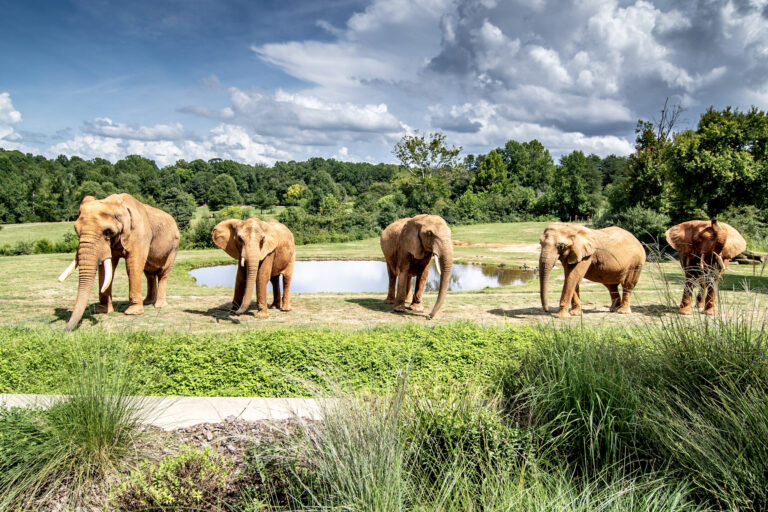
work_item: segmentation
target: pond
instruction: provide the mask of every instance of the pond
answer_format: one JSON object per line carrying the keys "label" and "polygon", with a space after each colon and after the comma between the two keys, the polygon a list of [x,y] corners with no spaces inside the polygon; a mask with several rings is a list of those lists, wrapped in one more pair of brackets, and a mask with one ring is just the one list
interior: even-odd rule
{"label": "pond", "polygon": [[[309,261],[296,261],[291,286],[291,293],[345,292],[350,293],[375,292],[387,293],[388,288],[388,277],[385,261],[334,260],[311,260]],[[450,291],[465,291],[478,290],[489,287],[513,286],[522,284],[534,278],[536,274],[530,270],[514,269],[503,267],[483,265],[454,264],[449,287]],[[237,269],[236,264],[193,269],[189,272],[198,285],[211,287],[216,286],[233,288]],[[440,276],[437,272],[433,259],[425,291],[434,291],[438,289]]]}

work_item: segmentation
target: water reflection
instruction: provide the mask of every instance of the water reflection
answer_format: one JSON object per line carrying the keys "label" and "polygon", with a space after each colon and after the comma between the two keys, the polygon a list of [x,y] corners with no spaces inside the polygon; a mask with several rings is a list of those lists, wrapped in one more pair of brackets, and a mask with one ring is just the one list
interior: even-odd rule
{"label": "water reflection", "polygon": [[[296,261],[291,288],[292,293],[345,292],[349,293],[372,292],[387,292],[388,282],[386,264],[381,261],[354,261],[329,260],[325,261]],[[463,291],[478,290],[488,287],[513,286],[522,284],[534,278],[535,274],[530,271],[492,266],[454,264],[449,287],[450,291]],[[217,286],[233,288],[237,269],[235,264],[194,269],[189,272],[199,285],[208,287]],[[433,261],[426,286],[426,291],[437,291],[440,277]]]}

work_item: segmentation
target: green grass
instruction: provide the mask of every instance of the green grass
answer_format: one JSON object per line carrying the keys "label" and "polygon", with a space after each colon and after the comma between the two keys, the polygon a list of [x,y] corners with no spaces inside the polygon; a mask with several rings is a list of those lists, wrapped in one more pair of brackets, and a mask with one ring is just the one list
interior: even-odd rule
{"label": "green grass", "polygon": [[20,241],[33,242],[42,238],[46,238],[52,241],[57,241],[61,239],[65,233],[74,233],[73,222],[58,222],[56,223],[40,223],[8,224],[2,225],[2,229],[0,229],[0,246],[6,243],[15,244]]}
{"label": "green grass", "polygon": [[59,494],[64,488],[65,508],[74,509],[89,499],[93,483],[117,472],[119,462],[125,464],[130,451],[135,451],[136,436],[139,429],[140,411],[148,400],[139,397],[143,391],[136,383],[133,373],[125,363],[120,348],[90,345],[86,348],[73,344],[68,344],[62,370],[59,374],[59,390],[65,397],[51,403],[48,408],[22,409],[0,409],[0,510],[19,509],[29,510],[38,509],[50,496]]}
{"label": "green grass", "polygon": [[468,323],[430,327],[379,328],[354,331],[342,331],[327,329],[302,329],[260,330],[228,335],[171,334],[140,332],[131,333],[83,332],[68,334],[37,329],[0,329],[0,393],[60,393],[71,364],[72,346],[77,345],[86,356],[99,347],[119,348],[149,395],[233,396],[305,396],[312,393],[312,386],[325,385],[331,379],[342,381],[346,389],[376,391],[383,390],[402,368],[408,367],[414,380],[425,384],[448,383],[469,378],[489,383],[502,368],[513,365],[532,334],[531,328],[502,329],[498,328],[484,329]]}

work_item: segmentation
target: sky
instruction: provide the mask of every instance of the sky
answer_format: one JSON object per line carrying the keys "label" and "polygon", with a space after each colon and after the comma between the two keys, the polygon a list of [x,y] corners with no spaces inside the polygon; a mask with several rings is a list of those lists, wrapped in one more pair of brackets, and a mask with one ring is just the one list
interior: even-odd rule
{"label": "sky", "polygon": [[540,140],[556,159],[575,150],[606,156],[632,153],[637,120],[656,120],[666,99],[685,108],[677,128],[693,128],[706,108],[768,109],[768,0],[639,0],[635,1],[487,0],[56,0],[0,0],[0,147],[53,157],[60,155],[116,160],[135,153],[165,165],[184,160],[222,158],[253,164],[321,157],[350,161],[395,162],[392,147],[405,133],[442,131],[450,144],[464,147],[463,153],[486,153],[510,140]]}

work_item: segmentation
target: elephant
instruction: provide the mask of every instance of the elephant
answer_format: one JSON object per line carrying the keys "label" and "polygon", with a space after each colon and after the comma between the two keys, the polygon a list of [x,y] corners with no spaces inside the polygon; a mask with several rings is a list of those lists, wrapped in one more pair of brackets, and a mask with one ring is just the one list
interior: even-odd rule
{"label": "elephant", "polygon": [[[570,315],[582,315],[579,293],[579,284],[583,278],[604,284],[608,288],[611,299],[610,311],[625,314],[631,313],[630,302],[630,295],[640,277],[646,258],[646,253],[641,243],[629,232],[616,226],[595,230],[578,224],[558,223],[550,223],[540,239],[541,251],[539,262],[541,303],[544,311],[548,312],[547,295],[550,273],[557,259],[561,260],[565,273],[565,282],[562,290],[557,317],[564,318],[569,314],[568,309],[571,305]],[[622,295],[617,291],[620,284],[622,288]]]}
{"label": "elephant", "polygon": [[666,231],[666,241],[680,254],[680,261],[685,277],[685,282],[682,300],[678,313],[689,316],[692,312],[691,301],[694,286],[698,284],[706,290],[706,300],[703,300],[701,289],[697,297],[697,307],[704,307],[707,315],[716,315],[715,295],[719,280],[727,266],[728,262],[746,249],[746,241],[736,229],[726,223],[713,218],[709,221],[695,220],[684,222],[672,227]]}
{"label": "elephant", "polygon": [[[394,312],[405,312],[406,308],[405,303],[410,301],[409,310],[416,312],[424,311],[421,301],[430,266],[430,261],[434,257],[437,263],[438,271],[441,275],[438,296],[431,312],[427,315],[428,319],[434,318],[438,313],[443,303],[448,289],[453,262],[453,249],[450,229],[444,219],[436,215],[421,214],[411,218],[399,219],[385,228],[380,237],[380,244],[386,260],[389,280],[389,285],[386,303],[393,304]],[[414,291],[410,289],[411,277],[417,277]]]}
{"label": "elephant", "polygon": [[[75,259],[59,277],[61,283],[79,266],[79,281],[77,297],[71,316],[66,325],[66,330],[72,330],[83,316],[97,269],[99,278],[99,313],[109,313],[114,310],[112,302],[112,288],[113,270],[121,258],[125,258],[129,284],[129,296],[130,304],[124,314],[135,315],[143,313],[144,305],[153,304],[157,309],[167,306],[166,294],[167,284],[179,247],[179,233],[177,225],[172,216],[165,212],[140,202],[130,195],[125,193],[111,195],[101,200],[91,196],[84,197],[79,208],[79,215],[74,226],[80,240]],[[142,302],[142,272],[147,277],[148,293]]]}
{"label": "elephant", "polygon": [[[268,318],[266,299],[267,282],[272,283],[274,301],[269,307],[287,311],[291,311],[290,288],[295,260],[295,248],[294,237],[289,228],[274,219],[266,222],[255,217],[246,220],[234,219],[225,220],[216,225],[212,231],[212,238],[215,244],[239,262],[232,305],[232,309],[235,314],[244,314],[252,303],[254,284],[257,288],[257,318]],[[279,275],[283,275],[283,293],[281,298],[279,283]]]}

